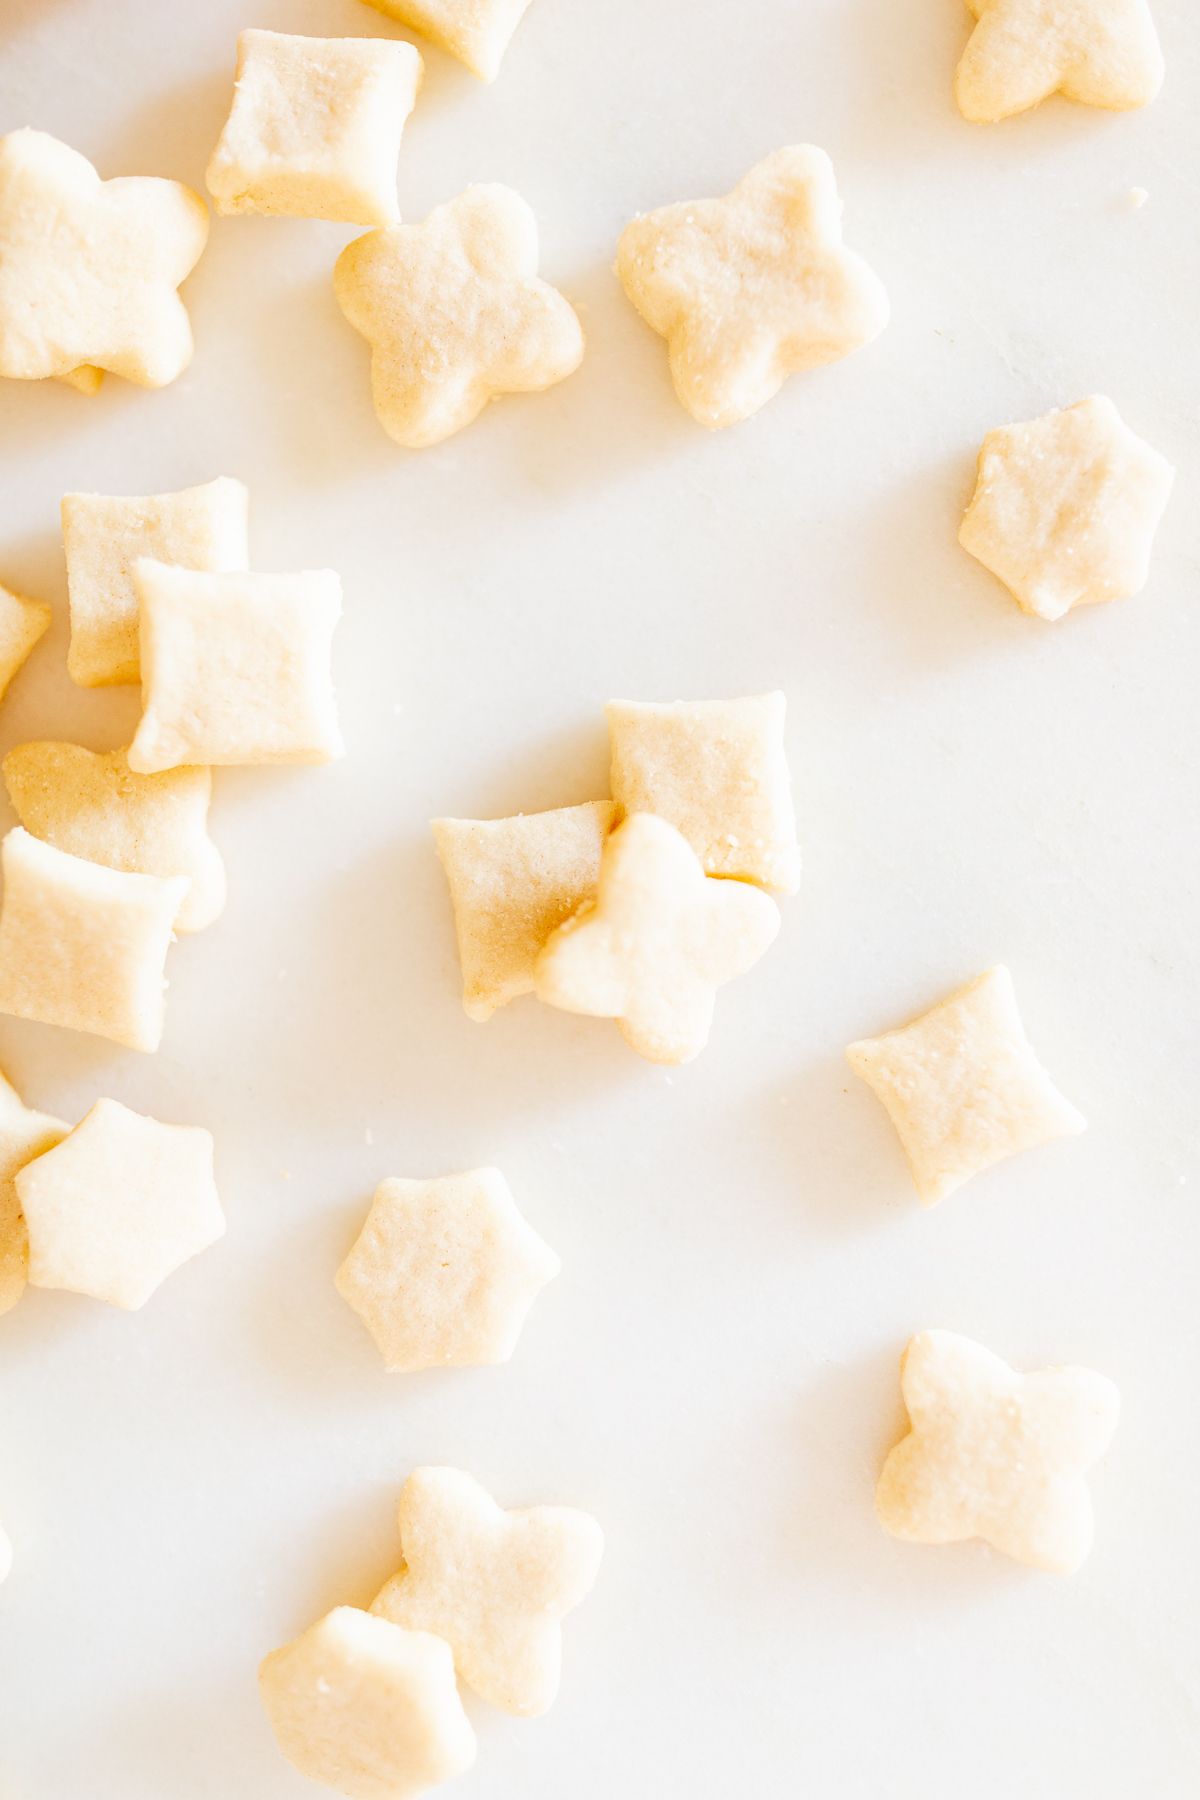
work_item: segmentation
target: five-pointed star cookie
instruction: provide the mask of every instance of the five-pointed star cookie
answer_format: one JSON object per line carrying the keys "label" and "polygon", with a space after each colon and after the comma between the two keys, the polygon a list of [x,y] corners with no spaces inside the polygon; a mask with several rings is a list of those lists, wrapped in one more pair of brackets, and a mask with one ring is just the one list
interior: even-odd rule
{"label": "five-pointed star cookie", "polygon": [[698,422],[713,429],[746,419],[772,398],[789,375],[840,359],[877,337],[888,321],[889,307],[884,288],[867,263],[842,243],[841,208],[831,161],[821,149],[806,145],[781,148],[754,167],[727,197],[671,205],[635,219],[621,235],[615,268],[627,295],[647,323],[668,341],[671,374],[680,401]]}
{"label": "five-pointed star cookie", "polygon": [[925,1206],[937,1204],[974,1175],[1020,1151],[1085,1130],[1085,1119],[1056,1089],[1024,1033],[1009,970],[999,965],[983,974],[904,1027],[849,1045],[846,1054],[851,1067],[875,1092],[887,1110],[907,1156],[919,1197]]}
{"label": "five-pointed star cookie", "polygon": [[509,1361],[532,1303],[544,1285],[560,1272],[560,1260],[520,1214],[505,1177],[497,1169],[485,1168],[431,1180],[387,1179],[379,1186],[361,1233],[335,1277],[338,1291],[363,1320],[392,1372],[413,1372],[430,1367],[498,1364]]}
{"label": "five-pointed star cookie", "polygon": [[1006,584],[1024,611],[1048,620],[1059,619],[1075,606],[1131,597],[1146,583],[1154,535],[1170,495],[1175,472],[1165,458],[1131,431],[1110,399],[1096,395],[1035,420],[992,430],[985,439],[978,460],[977,487],[960,527],[959,543]]}
{"label": "five-pointed star cookie", "polygon": [[384,429],[394,440],[413,449],[436,444],[473,421],[490,400],[503,393],[543,390],[572,374],[583,356],[584,342],[579,319],[563,295],[538,277],[538,243],[535,217],[525,201],[508,187],[492,184],[470,187],[417,225],[397,225],[361,236],[343,251],[335,266],[335,293],[344,315],[372,346],[372,388],[375,407]]}
{"label": "five-pointed star cookie", "polygon": [[973,122],[995,122],[1032,107],[1058,91],[1074,101],[1119,111],[1142,107],[1154,98],[1163,82],[1163,59],[1148,0],[965,0],[977,23],[956,72],[956,97],[963,116]]}
{"label": "five-pointed star cookie", "polygon": [[487,82],[494,81],[509,43],[531,0],[366,0],[379,11],[427,37],[465,64],[472,73]]}
{"label": "five-pointed star cookie", "polygon": [[603,1534],[594,1517],[577,1509],[545,1505],[506,1513],[474,1477],[452,1468],[427,1467],[414,1471],[401,1493],[398,1515],[404,1566],[374,1600],[371,1611],[407,1628],[432,1632],[450,1644],[459,1676],[484,1699],[510,1713],[530,1717],[545,1713],[557,1695],[560,1677],[562,1634],[559,1621],[587,1595],[596,1580],[603,1549]]}
{"label": "five-pointed star cookie", "polygon": [[358,1609],[339,1606],[294,1641],[266,1656],[258,1671],[261,1698],[282,1754],[302,1774],[354,1800],[410,1800],[468,1770],[476,1758],[476,1740],[459,1698],[451,1652],[446,1643],[428,1633],[408,1631]]}
{"label": "five-pointed star cookie", "polygon": [[176,181],[144,176],[103,182],[87,159],[48,134],[23,128],[0,139],[0,376],[23,379],[70,375],[86,365],[110,371],[140,385],[159,388],[173,381],[192,360],[193,342],[189,318],[176,290],[202,255],[208,231],[208,213],[200,197]]}
{"label": "five-pointed star cookie", "polygon": [[1023,1376],[983,1346],[949,1331],[922,1331],[909,1342],[902,1360],[902,1391],[911,1429],[885,1460],[876,1495],[879,1519],[888,1533],[907,1540],[940,1544],[978,1537],[1014,1559],[1051,1572],[1071,1574],[1086,1558],[1093,1541],[1092,1503],[1084,1474],[1106,1451],[1117,1425],[1120,1395],[1111,1380],[1082,1367],[1056,1367]]}
{"label": "five-pointed star cookie", "polygon": [[89,1295],[126,1310],[138,1310],[173,1271],[223,1236],[225,1223],[213,1176],[213,1139],[207,1130],[163,1123],[135,1112],[112,1100],[102,1099],[61,1142],[19,1170],[15,1184],[29,1233],[29,1279],[32,1285]]}
{"label": "five-pointed star cookie", "polygon": [[61,1142],[70,1128],[66,1123],[26,1107],[7,1079],[0,1074],[0,1315],[8,1311],[20,1299],[28,1279],[28,1233],[14,1178],[26,1164]]}
{"label": "five-pointed star cookie", "polygon": [[708,1041],[717,988],[752,967],[776,936],[780,922],[779,908],[764,892],[743,882],[708,878],[689,843],[669,822],[640,812],[627,817],[605,842],[596,897],[551,935],[536,964],[536,992],[543,1002],[577,1013],[615,1019],[629,1044],[650,1061],[678,1065],[694,1058]]}

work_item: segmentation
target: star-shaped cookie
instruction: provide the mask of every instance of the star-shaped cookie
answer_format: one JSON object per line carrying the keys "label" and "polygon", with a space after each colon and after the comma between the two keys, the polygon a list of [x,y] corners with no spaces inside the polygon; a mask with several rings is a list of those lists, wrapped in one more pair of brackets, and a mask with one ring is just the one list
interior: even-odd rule
{"label": "star-shaped cookie", "polygon": [[142,386],[161,387],[173,381],[192,360],[193,340],[188,316],[177,291],[204,251],[208,228],[207,209],[199,196],[178,182],[154,177],[132,177],[103,182],[88,159],[46,133],[22,128],[0,139],[0,377],[30,379],[72,375],[83,365],[110,371]]}
{"label": "star-shaped cookie", "polygon": [[433,1367],[500,1364],[510,1359],[535,1296],[561,1269],[559,1258],[524,1219],[501,1172],[485,1168],[431,1180],[387,1179],[379,1186],[361,1233],[335,1277],[338,1291],[363,1320],[392,1372],[412,1372]]}
{"label": "star-shaped cookie", "polygon": [[14,1178],[26,1164],[61,1142],[69,1130],[68,1124],[26,1107],[5,1077],[0,1074],[0,1315],[8,1311],[21,1297],[28,1280],[28,1233]]}
{"label": "star-shaped cookie", "polygon": [[956,72],[956,97],[963,116],[973,122],[995,122],[1032,107],[1058,91],[1072,101],[1115,110],[1135,109],[1149,103],[1159,91],[1164,75],[1163,59],[1148,0],[965,0],[977,23]]}
{"label": "star-shaped cookie", "polygon": [[52,609],[48,604],[16,593],[0,584],[0,699],[4,695],[10,683],[52,623]]}
{"label": "star-shaped cookie", "polygon": [[1146,584],[1154,536],[1171,492],[1175,471],[1163,456],[1129,429],[1110,399],[1096,395],[1032,421],[995,429],[985,438],[978,460],[977,486],[960,527],[959,542],[1008,587],[1024,611],[1053,622],[1076,606],[1130,597]]}
{"label": "star-shaped cookie", "polygon": [[1118,1421],[1119,1394],[1111,1380],[1082,1367],[1055,1367],[1023,1376],[983,1346],[949,1331],[931,1330],[911,1338],[902,1360],[902,1391],[911,1429],[885,1460],[875,1499],[883,1528],[900,1539],[940,1544],[978,1537],[1015,1560],[1050,1571],[1069,1575],[1085,1560],[1093,1541],[1092,1503],[1085,1473],[1107,1450]]}
{"label": "star-shaped cookie", "polygon": [[838,360],[874,339],[886,325],[890,310],[884,287],[865,261],[843,244],[840,201],[830,158],[815,146],[781,148],[754,167],[728,196],[668,206],[637,218],[623,231],[615,268],[628,297],[648,324],[668,341],[671,374],[679,400],[700,424],[716,429],[746,419],[773,398],[789,375]]}
{"label": "star-shaped cookie", "polygon": [[559,1687],[562,1640],[560,1619],[586,1597],[596,1579],[603,1550],[603,1533],[594,1518],[580,1509],[544,1505],[507,1513],[473,1477],[454,1468],[426,1467],[415,1470],[402,1489],[398,1515],[404,1566],[373,1601],[372,1612],[409,1629],[432,1632],[450,1644],[459,1676],[482,1698],[510,1713],[530,1717],[542,1714],[552,1705]]}
{"label": "star-shaped cookie", "polygon": [[335,294],[344,315],[372,346],[372,386],[375,409],[387,434],[412,449],[436,444],[466,426],[499,394],[543,390],[570,375],[582,359],[584,343],[580,321],[564,296],[538,277],[538,236],[533,212],[519,195],[500,184],[472,186],[417,225],[398,225],[364,234],[342,251],[335,268]]}
{"label": "star-shaped cookie", "polygon": [[615,1019],[629,1044],[650,1061],[674,1065],[692,1060],[708,1042],[717,988],[752,967],[776,936],[781,921],[777,904],[760,890],[740,881],[707,878],[694,850],[676,828],[654,815],[638,812],[627,817],[604,844],[596,897],[551,935],[536,964],[536,993],[542,1001],[572,1012]]}

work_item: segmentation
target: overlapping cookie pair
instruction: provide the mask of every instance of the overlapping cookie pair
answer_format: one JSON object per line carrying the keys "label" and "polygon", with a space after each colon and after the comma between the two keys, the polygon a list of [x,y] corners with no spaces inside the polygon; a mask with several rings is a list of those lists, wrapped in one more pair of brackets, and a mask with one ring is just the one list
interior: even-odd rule
{"label": "overlapping cookie pair", "polygon": [[692,1060],[707,1043],[718,987],[752,967],[777,935],[781,914],[769,891],[793,894],[799,885],[800,863],[784,737],[785,699],[777,693],[726,701],[665,703],[613,702],[609,707],[612,799],[500,820],[438,819],[432,826],[454,904],[465,1008],[478,1021],[525,992],[566,1011],[614,1019],[633,1048],[652,1061],[674,1065]]}

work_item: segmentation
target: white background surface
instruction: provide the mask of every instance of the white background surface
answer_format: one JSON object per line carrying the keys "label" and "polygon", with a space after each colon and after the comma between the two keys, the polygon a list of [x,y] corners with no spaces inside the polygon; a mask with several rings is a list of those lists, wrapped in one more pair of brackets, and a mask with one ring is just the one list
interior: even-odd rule
{"label": "white background surface", "polygon": [[[101,1094],[215,1131],[229,1235],[130,1317],[64,1294],[32,1293],[0,1328],[0,1506],[18,1561],[0,1599],[0,1793],[15,1800],[301,1800],[257,1705],[256,1660],[337,1601],[365,1602],[395,1566],[394,1496],[417,1462],[461,1463],[510,1504],[559,1499],[594,1509],[609,1537],[600,1586],[568,1624],[564,1691],[548,1719],[520,1724],[476,1706],[481,1759],[460,1790],[481,1800],[716,1800],[797,1793],[828,1800],[1186,1799],[1200,1784],[1197,1621],[1197,745],[1197,45],[1189,0],[1159,3],[1169,85],[1151,109],[1122,119],[1056,103],[995,129],[961,122],[949,86],[969,22],[957,0],[745,0],[734,10],[679,0],[537,0],[492,90],[434,51],[400,163],[401,206],[414,219],[474,178],[510,182],[539,215],[544,273],[581,306],[590,343],[581,373],[545,396],[506,401],[441,449],[407,455],[385,439],[370,410],[365,349],[334,308],[329,271],[350,230],[308,221],[220,221],[186,294],[199,344],[192,370],[164,393],[8,384],[1,397],[0,573],[57,605],[56,627],[0,711],[0,745],[61,735],[101,748],[127,739],[137,694],[81,694],[68,683],[58,500],[65,489],[156,492],[230,473],[249,482],[258,567],[336,566],[348,595],[335,661],[349,756],[328,771],[222,773],[212,822],[231,874],[224,921],[173,950],[167,1041],[154,1059],[14,1020],[0,1021],[0,1060],[31,1104],[75,1119]],[[611,1027],[518,1003],[481,1028],[460,1012],[450,911],[425,824],[437,812],[496,816],[605,792],[604,700],[787,690],[807,881],[768,960],[722,997],[708,1054],[674,1075],[638,1062]],[[772,147],[809,139],[829,149],[847,206],[847,234],[888,283],[894,323],[867,352],[799,380],[752,423],[709,437],[673,401],[662,348],[627,306],[609,270],[619,229],[636,209],[723,190]],[[910,1331],[935,1323],[970,1333],[1021,1365],[1077,1359],[1117,1378],[1126,1412],[1096,1480],[1098,1548],[1071,1583],[1027,1572],[973,1545],[937,1551],[890,1542],[872,1518],[872,1479],[900,1424],[895,1360]],[[201,178],[229,101],[236,30],[245,25],[373,35],[396,29],[355,0],[221,0],[185,10],[139,0],[6,0],[0,18],[0,125],[48,128],[115,173]],[[984,430],[1102,390],[1181,470],[1144,596],[1047,626],[1026,618],[954,541]],[[494,1160],[566,1267],[538,1303],[510,1368],[389,1378],[331,1281],[379,1177],[444,1171]],[[897,1023],[996,959],[1011,963],[1031,1037],[1093,1129],[998,1169],[930,1215],[919,1212],[886,1117],[841,1060],[847,1040]]]}

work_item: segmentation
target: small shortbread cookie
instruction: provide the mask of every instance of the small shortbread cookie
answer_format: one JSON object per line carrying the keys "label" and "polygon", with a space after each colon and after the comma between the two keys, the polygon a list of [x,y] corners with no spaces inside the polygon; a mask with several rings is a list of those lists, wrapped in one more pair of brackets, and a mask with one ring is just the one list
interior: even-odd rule
{"label": "small shortbread cookie", "polygon": [[415,225],[398,225],[364,235],[342,251],[335,268],[335,294],[346,319],[370,342],[373,401],[385,432],[410,449],[434,445],[468,425],[499,394],[544,390],[570,375],[582,360],[584,341],[579,319],[563,295],[538,277],[538,227],[529,205],[508,187],[494,184],[471,187]]}
{"label": "small shortbread cookie", "polygon": [[473,1020],[484,1021],[512,999],[534,991],[534,962],[552,932],[595,894],[603,843],[615,820],[617,807],[610,801],[594,802],[496,820],[438,819],[431,825],[452,898],[462,976],[464,1009]]}
{"label": "small shortbread cookie", "polygon": [[199,196],[177,181],[148,176],[102,181],[88,159],[47,133],[22,128],[0,140],[0,376],[22,380],[77,375],[83,365],[107,370],[145,387],[162,387],[177,378],[192,360],[193,340],[188,316],[177,290],[204,252],[208,229],[208,211]]}
{"label": "small shortbread cookie", "polygon": [[990,969],[905,1026],[849,1046],[846,1053],[851,1067],[873,1090],[886,1109],[899,1136],[922,1204],[932,1207],[973,1176],[1019,1152],[1085,1129],[1086,1121],[1054,1085],[1025,1035],[1009,970],[1000,966]]}
{"label": "small shortbread cookie", "polygon": [[1132,432],[1109,399],[1097,395],[1037,419],[993,430],[985,439],[979,455],[976,490],[960,526],[959,542],[1007,586],[1025,612],[1057,621],[1075,606],[1132,597],[1146,582],[1154,536],[1172,489],[1175,470],[1161,454]]}
{"label": "small shortbread cookie", "polygon": [[1093,1543],[1093,1504],[1084,1474],[1107,1450],[1118,1422],[1119,1392],[1111,1380],[1083,1367],[1057,1367],[1022,1375],[980,1344],[951,1332],[931,1329],[911,1338],[901,1362],[902,1393],[910,1422],[910,1432],[889,1452],[876,1491],[878,1519],[892,1536],[936,1545],[978,1537],[1015,1560],[1049,1571],[1069,1575],[1083,1563]]}
{"label": "small shortbread cookie", "polygon": [[28,1280],[28,1233],[14,1179],[24,1165],[60,1142],[70,1129],[66,1123],[26,1107],[7,1079],[0,1075],[0,1315],[8,1311],[19,1301]]}
{"label": "small shortbread cookie", "polygon": [[89,1295],[125,1310],[138,1310],[170,1274],[223,1236],[225,1223],[213,1175],[213,1136],[205,1129],[163,1123],[132,1111],[112,1099],[101,1099],[61,1143],[21,1168],[15,1182],[29,1233],[29,1280],[33,1285]]}
{"label": "small shortbread cookie", "polygon": [[544,1286],[560,1272],[560,1259],[523,1218],[501,1172],[485,1168],[431,1180],[387,1179],[379,1186],[361,1233],[336,1275],[337,1290],[364,1322],[391,1372],[412,1372],[433,1367],[501,1364],[510,1359],[533,1301]]}
{"label": "small shortbread cookie", "polygon": [[750,881],[776,891],[795,893],[800,883],[800,856],[784,738],[786,699],[779,692],[727,701],[656,703],[612,701],[606,709],[611,743],[611,786],[614,799],[628,813],[647,812],[665,819],[687,838],[707,873]]}
{"label": "small shortbread cookie", "polygon": [[67,570],[71,632],[67,669],[73,681],[85,687],[136,682],[140,679],[138,604],[132,569],[140,556],[189,569],[216,571],[244,570],[248,564],[248,491],[240,481],[222,477],[202,485],[171,493],[148,496],[112,496],[82,493],[67,494],[60,505]]}
{"label": "small shortbread cookie", "polygon": [[430,1633],[407,1630],[358,1609],[342,1606],[326,1615],[293,1642],[269,1654],[259,1667],[261,1698],[282,1754],[301,1774],[354,1800],[410,1800],[472,1767],[477,1743],[458,1694],[450,1646]]}
{"label": "small shortbread cookie", "polygon": [[544,1505],[506,1512],[474,1477],[451,1467],[423,1467],[414,1471],[401,1492],[398,1514],[403,1566],[372,1602],[372,1612],[408,1629],[432,1632],[450,1644],[460,1678],[486,1701],[512,1714],[529,1717],[545,1714],[557,1696],[560,1680],[562,1645],[561,1619],[587,1596],[596,1581],[604,1546],[602,1529],[590,1514],[570,1507]]}
{"label": "small shortbread cookie", "polygon": [[956,72],[956,99],[964,117],[973,122],[996,122],[1032,107],[1058,91],[1072,101],[1114,110],[1141,108],[1156,97],[1164,77],[1163,56],[1147,0],[965,0],[977,23]]}
{"label": "small shortbread cookie", "polygon": [[19,827],[6,834],[0,849],[4,879],[0,921],[0,1013],[99,1035],[131,1048],[154,1052],[160,1044],[165,1018],[165,962],[176,918],[189,886],[186,880],[117,871],[53,848]]}
{"label": "small shortbread cookie", "polygon": [[22,596],[0,584],[0,698],[5,693],[12,680],[50,626],[52,619],[52,609],[47,603]]}
{"label": "small shortbread cookie", "polygon": [[179,932],[199,931],[221,914],[227,893],[224,863],[206,828],[213,781],[209,768],[184,767],[148,776],[130,771],[125,749],[99,754],[67,742],[42,741],[16,746],[2,761],[3,778],[19,821],[31,834],[65,852],[121,871],[185,878],[189,884],[174,927]]}
{"label": "small shortbread cookie", "polygon": [[327,763],[343,754],[331,670],[332,639],[343,608],[340,578],[330,570],[286,574],[199,573],[140,558],[133,573],[139,603],[143,714],[127,756],[131,770],[148,774],[187,765]]}
{"label": "small shortbread cookie", "polygon": [[641,812],[629,815],[605,842],[596,897],[552,934],[536,963],[536,991],[540,1000],[568,1011],[615,1019],[629,1044],[650,1061],[676,1065],[693,1059],[708,1042],[717,987],[752,968],[774,939],[781,923],[777,905],[764,893],[747,883],[708,878],[687,840],[663,819]]}
{"label": "small shortbread cookie", "polygon": [[632,220],[618,244],[616,271],[629,299],[651,328],[667,339],[671,374],[679,400],[700,424],[715,429],[746,419],[769,402],[789,375],[839,360],[874,339],[888,323],[889,305],[883,285],[864,260],[843,244],[840,201],[830,158],[819,148],[805,145],[782,148],[758,164],[725,197],[670,205]]}
{"label": "small shortbread cookie", "polygon": [[233,106],[207,169],[206,182],[219,214],[295,215],[372,226],[399,220],[395,171],[404,127],[415,103],[424,67],[418,52],[407,43],[367,38],[317,38],[248,28],[240,33]]}
{"label": "small shortbread cookie", "polygon": [[486,83],[496,79],[506,49],[531,0],[368,0],[376,9],[425,36],[465,64],[470,71]]}

